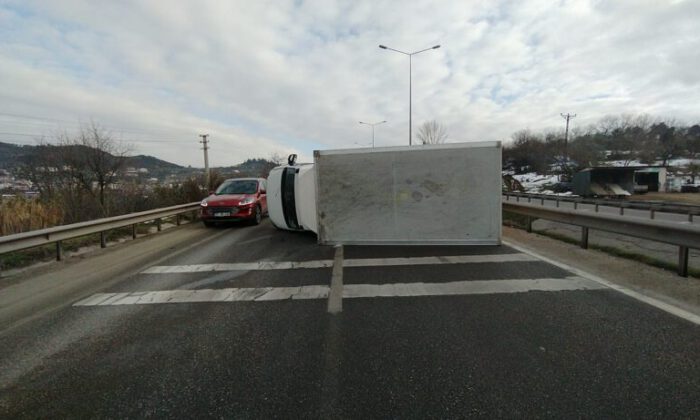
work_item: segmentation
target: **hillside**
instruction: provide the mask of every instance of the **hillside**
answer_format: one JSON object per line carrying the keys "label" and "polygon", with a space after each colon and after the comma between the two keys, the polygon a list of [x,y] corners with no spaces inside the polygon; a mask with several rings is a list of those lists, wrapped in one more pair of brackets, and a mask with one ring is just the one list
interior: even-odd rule
{"label": "hillside", "polygon": [[128,157],[126,161],[126,165],[130,167],[141,168],[146,168],[150,170],[157,169],[174,169],[183,168],[182,166],[156,158],[152,156],[144,155],[138,155],[134,156]]}
{"label": "hillside", "polygon": [[[162,181],[173,182],[181,182],[191,177],[203,177],[203,167],[186,167],[162,160],[152,156],[144,155],[128,156],[123,168],[133,168],[139,170],[144,167],[148,172],[138,172],[140,177],[155,178]],[[43,146],[21,145],[0,142],[0,169],[13,171],[19,168],[26,162],[31,162],[34,157],[38,156]],[[270,169],[278,165],[277,163],[261,158],[256,159],[248,159],[242,163],[235,165],[223,167],[213,167],[212,171],[220,177],[229,178],[247,176],[266,176]],[[63,147],[86,147],[84,146],[59,146]]]}
{"label": "hillside", "polygon": [[0,142],[0,169],[12,169],[18,166],[20,162],[32,153],[34,146],[24,146]]}
{"label": "hillside", "polygon": [[[26,161],[31,159],[34,155],[39,150],[40,146],[26,145],[19,145],[0,142],[0,169],[6,169],[10,170],[16,168]],[[152,172],[158,172],[164,170],[171,170],[183,168],[182,166],[156,158],[157,157],[142,155],[132,156],[127,158],[126,163],[126,167],[145,168]],[[68,146],[60,146],[63,147],[70,147]]]}

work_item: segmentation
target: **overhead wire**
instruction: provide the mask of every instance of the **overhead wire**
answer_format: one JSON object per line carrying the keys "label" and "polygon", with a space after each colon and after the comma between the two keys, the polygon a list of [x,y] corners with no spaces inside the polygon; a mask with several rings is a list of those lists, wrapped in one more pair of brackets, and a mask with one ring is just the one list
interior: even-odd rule
{"label": "overhead wire", "polygon": [[[26,121],[10,121],[14,125],[20,125],[32,127],[37,127],[37,124],[49,125],[58,122],[69,124],[75,128],[79,128],[85,125],[85,123],[49,117],[39,117],[14,113],[0,112],[0,118],[7,117],[34,120],[34,122]],[[130,128],[115,127],[110,125],[98,124],[96,125],[109,131],[150,135],[160,133],[166,133],[171,134],[172,130],[154,129]]]}
{"label": "overhead wire", "polygon": [[[36,117],[18,114],[0,112],[0,117],[24,118],[25,119],[37,120],[36,122],[20,121],[9,121],[4,124],[29,128],[53,128],[44,126],[47,124],[55,124],[51,121],[70,123],[75,128],[79,128],[83,124],[70,121],[46,117]],[[144,139],[133,136],[135,138],[129,138],[125,140],[141,143],[188,143],[190,140],[180,139]],[[159,131],[164,133],[167,131],[159,130],[150,131],[131,129],[126,129],[100,125],[99,126],[116,133],[148,134]],[[0,135],[7,136],[16,136],[40,138],[51,137],[53,134],[41,133],[36,133],[1,131]],[[52,127],[60,129],[62,127]]]}

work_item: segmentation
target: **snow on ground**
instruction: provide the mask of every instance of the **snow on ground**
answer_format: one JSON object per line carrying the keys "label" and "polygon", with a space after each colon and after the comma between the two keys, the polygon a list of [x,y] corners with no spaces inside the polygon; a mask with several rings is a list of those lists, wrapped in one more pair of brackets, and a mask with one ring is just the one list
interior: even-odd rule
{"label": "snow on ground", "polygon": [[[700,159],[676,158],[678,159],[672,159],[666,162],[668,166],[679,167],[683,167],[687,166],[691,164],[700,164]],[[657,164],[660,165],[664,162],[658,160]]]}
{"label": "snow on ground", "polygon": [[543,175],[532,172],[513,176],[516,180],[520,182],[527,192],[540,193],[553,194],[555,193],[547,188],[552,186],[560,181],[559,175]]}
{"label": "snow on ground", "polygon": [[[633,166],[663,166],[663,160],[658,160],[652,163],[654,164],[643,163],[638,160],[627,161],[629,160],[610,160],[599,163],[602,166],[620,167]],[[690,164],[700,164],[700,159],[677,158],[666,161],[666,166],[679,168],[684,167]]]}
{"label": "snow on ground", "polygon": [[539,191],[539,194],[547,195],[562,196],[566,196],[579,197],[571,192],[572,191],[562,192],[558,193],[551,190],[547,190],[546,189]]}
{"label": "snow on ground", "polygon": [[[553,186],[560,182],[560,175],[545,175],[533,172],[522,174],[514,174],[513,171],[503,171],[503,175],[512,175],[514,179],[520,182],[528,193],[535,193],[551,195],[568,196],[576,196],[569,192],[557,193],[553,191]],[[679,158],[670,160],[666,164],[671,167],[668,176],[669,180],[674,178],[673,169],[678,169],[683,168],[690,164],[700,164],[700,159],[695,159]],[[612,160],[601,162],[601,166],[621,167],[632,166],[644,167],[649,165],[636,160],[629,161],[625,160]],[[690,176],[679,176],[675,175],[683,180],[680,182],[684,185],[692,185]],[[661,166],[663,161],[659,161],[652,164],[655,166]],[[700,185],[700,180],[696,176],[696,181],[694,185]]]}
{"label": "snow on ground", "polygon": [[619,167],[636,166],[650,166],[647,164],[645,164],[637,160],[631,160],[633,161],[625,160],[613,160],[609,161],[601,162],[601,166]]}

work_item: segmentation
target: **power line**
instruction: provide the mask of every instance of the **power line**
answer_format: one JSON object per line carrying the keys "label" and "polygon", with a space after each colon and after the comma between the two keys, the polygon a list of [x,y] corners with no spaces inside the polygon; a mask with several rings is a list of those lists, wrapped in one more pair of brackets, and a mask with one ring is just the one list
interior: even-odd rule
{"label": "power line", "polygon": [[68,122],[73,123],[76,121],[72,121],[59,119],[47,117],[39,117],[22,114],[8,113],[0,112],[0,115],[4,116],[8,116],[12,117],[29,119],[38,120],[45,120],[63,122]]}
{"label": "power line", "polygon": [[[189,141],[182,139],[128,139],[125,141],[130,141],[142,143],[185,143]],[[30,137],[37,138],[52,137],[45,134],[33,133],[4,132],[0,132],[0,135],[17,136]]]}
{"label": "power line", "polygon": [[32,134],[17,133],[11,132],[0,132],[0,134],[5,135],[25,136],[30,137],[40,137],[40,135]]}
{"label": "power line", "polygon": [[[14,124],[21,124],[26,125],[37,124],[41,124],[48,125],[46,124],[65,123],[78,128],[85,125],[79,121],[74,121],[62,119],[46,117],[38,117],[29,115],[13,113],[0,112],[0,117],[7,117],[24,119],[33,120],[34,122],[13,121]],[[150,134],[157,132],[165,133],[171,130],[157,129],[124,128],[108,125],[99,124],[97,125],[109,130],[116,131],[138,133]]]}

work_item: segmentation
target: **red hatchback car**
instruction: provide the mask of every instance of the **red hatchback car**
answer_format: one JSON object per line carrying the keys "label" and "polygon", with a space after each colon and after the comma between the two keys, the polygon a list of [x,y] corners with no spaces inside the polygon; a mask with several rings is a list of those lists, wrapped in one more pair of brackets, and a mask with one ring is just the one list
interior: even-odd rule
{"label": "red hatchback car", "polygon": [[257,225],[267,213],[266,182],[265,178],[238,178],[225,180],[213,194],[203,200],[200,205],[200,216],[205,226],[209,227],[219,222],[248,221]]}

